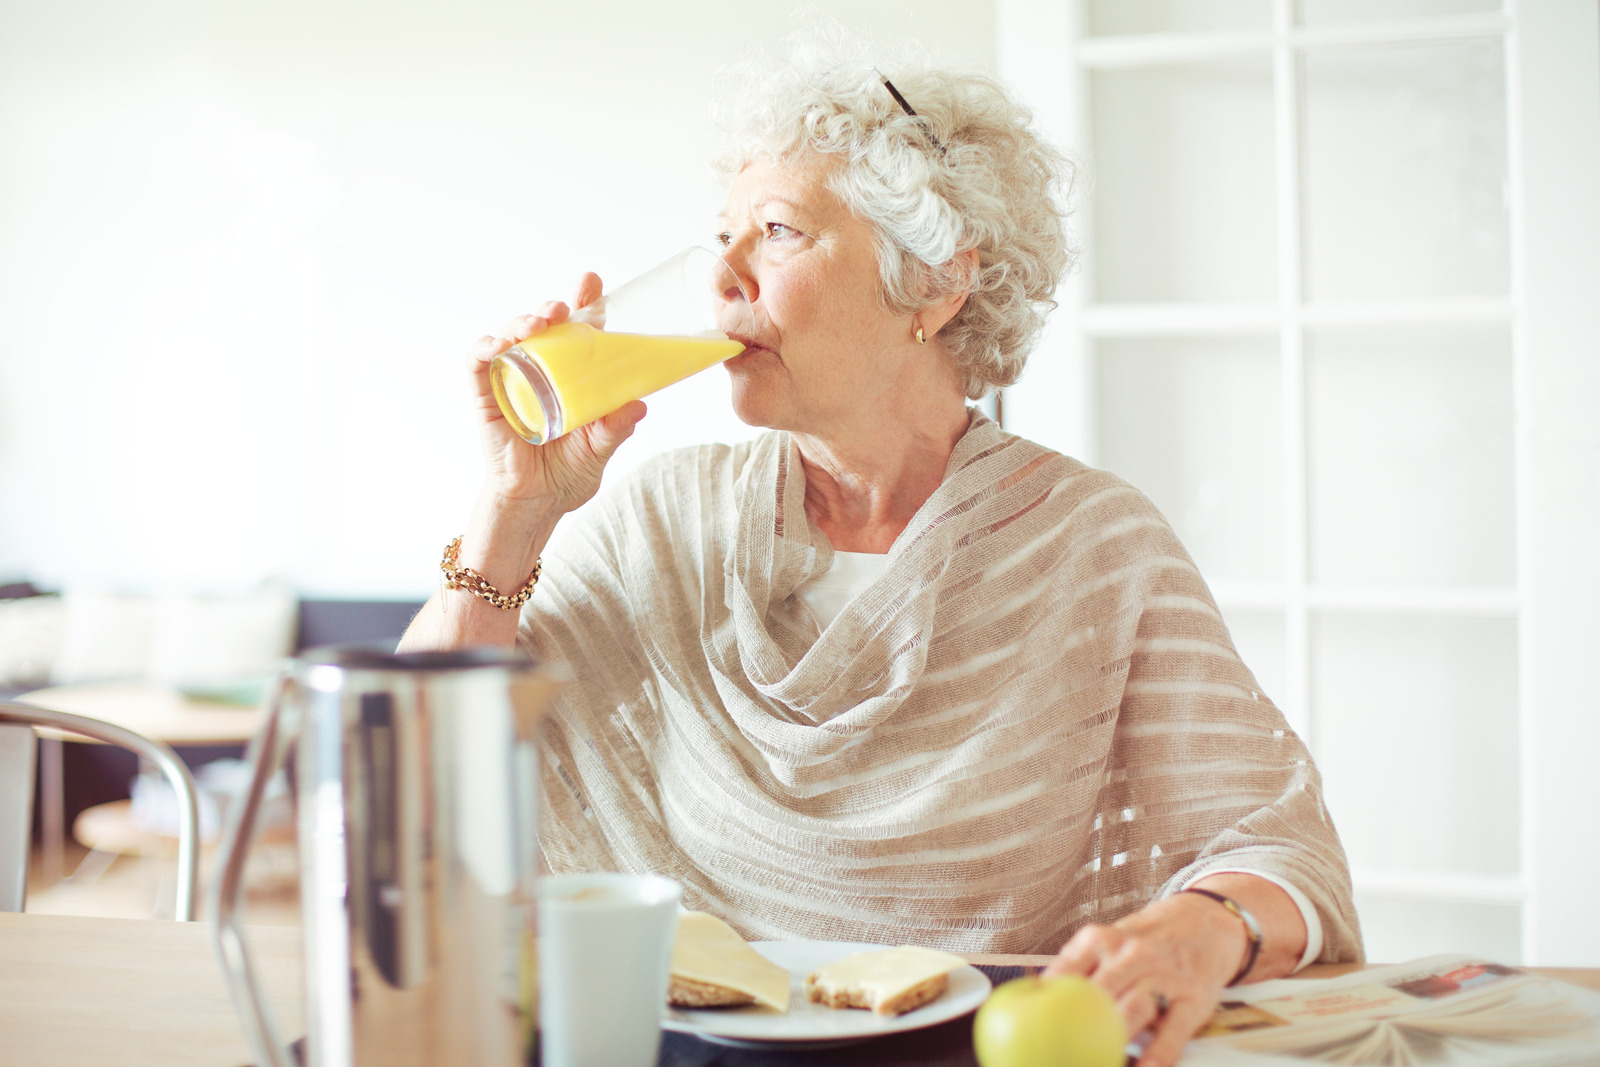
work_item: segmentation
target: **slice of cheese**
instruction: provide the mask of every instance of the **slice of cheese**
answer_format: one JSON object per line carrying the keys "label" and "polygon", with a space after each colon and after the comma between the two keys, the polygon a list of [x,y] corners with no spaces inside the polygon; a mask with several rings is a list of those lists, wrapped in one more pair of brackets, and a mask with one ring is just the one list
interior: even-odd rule
{"label": "slice of cheese", "polygon": [[915,946],[894,948],[854,954],[819,967],[806,978],[805,985],[808,999],[835,1007],[862,1007],[881,1014],[898,1014],[932,1000],[943,993],[949,972],[964,965],[964,959],[948,953]]}
{"label": "slice of cheese", "polygon": [[671,962],[671,977],[737,991],[753,998],[758,1003],[785,1013],[789,1008],[790,976],[788,970],[767,959],[749,945],[730,926],[711,915],[698,912],[683,912],[680,916]]}

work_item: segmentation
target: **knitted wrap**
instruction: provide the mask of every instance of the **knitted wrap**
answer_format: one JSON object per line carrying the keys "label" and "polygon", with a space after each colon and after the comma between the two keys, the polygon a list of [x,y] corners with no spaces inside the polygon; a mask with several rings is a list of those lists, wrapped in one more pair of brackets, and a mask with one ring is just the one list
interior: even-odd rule
{"label": "knitted wrap", "polygon": [[806,518],[800,452],[785,432],[735,446],[706,445],[661,456],[566,522],[544,554],[544,579],[522,615],[520,642],[541,657],[565,663],[574,677],[551,717],[542,756],[542,847],[550,870],[654,871],[682,881],[685,906],[719,915],[751,939],[809,938],[923,945],[958,952],[1054,952],[1081,924],[1121,918],[1205,870],[1241,866],[1278,874],[1304,890],[1322,917],[1325,961],[1360,959],[1361,945],[1345,858],[1306,749],[1239,659],[1207,587],[1166,521],[1144,496],[1117,478],[1012,435],[975,413],[938,487],[893,544],[884,573],[822,631],[795,589],[830,565],[833,547]]}

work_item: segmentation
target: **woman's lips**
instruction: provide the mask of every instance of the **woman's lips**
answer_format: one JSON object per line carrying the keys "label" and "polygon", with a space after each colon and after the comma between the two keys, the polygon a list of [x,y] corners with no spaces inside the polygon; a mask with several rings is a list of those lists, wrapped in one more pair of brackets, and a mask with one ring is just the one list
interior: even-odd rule
{"label": "woman's lips", "polygon": [[773,349],[747,336],[734,332],[727,332],[726,335],[729,339],[744,345],[744,350],[732,359],[739,359],[757,352],[773,352]]}

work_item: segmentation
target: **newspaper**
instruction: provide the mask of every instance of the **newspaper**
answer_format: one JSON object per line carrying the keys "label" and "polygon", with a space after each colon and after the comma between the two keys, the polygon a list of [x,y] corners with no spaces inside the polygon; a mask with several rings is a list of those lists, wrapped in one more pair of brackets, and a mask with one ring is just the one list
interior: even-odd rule
{"label": "newspaper", "polygon": [[1600,1065],[1600,993],[1510,967],[1467,956],[1452,955],[1369,969],[1327,980],[1280,980],[1234,990],[1185,1052],[1182,1064],[1257,1067],[1322,1063],[1371,1067],[1409,1067],[1413,1065],[1539,1067],[1550,1065]]}

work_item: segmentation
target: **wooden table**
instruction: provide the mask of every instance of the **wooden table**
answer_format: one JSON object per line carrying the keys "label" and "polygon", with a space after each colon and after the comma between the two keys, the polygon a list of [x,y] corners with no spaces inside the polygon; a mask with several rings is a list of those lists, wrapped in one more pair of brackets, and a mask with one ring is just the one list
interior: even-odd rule
{"label": "wooden table", "polygon": [[[173,687],[153,682],[127,681],[62,685],[32,691],[16,698],[19,702],[99,719],[171,745],[229,744],[247,741],[254,736],[264,717],[263,708],[189,697]],[[41,728],[41,736],[81,740],[86,739]]]}
{"label": "wooden table", "polygon": [[[209,926],[196,923],[0,913],[0,1067],[66,1064],[93,1067],[241,1067],[251,1061],[211,947]],[[299,927],[251,927],[246,931],[255,966],[287,1036],[303,1032]],[[1532,969],[1600,991],[1600,969]],[[979,964],[1037,966],[1049,960],[1038,956],[977,956],[970,959]],[[1309,977],[1326,977],[1354,969],[1350,967],[1312,967]],[[873,1043],[852,1054],[870,1064]]]}
{"label": "wooden table", "polygon": [[[211,946],[211,927],[200,923],[0,913],[0,1067],[36,1067],[56,1064],[95,1067],[241,1067],[252,1060]],[[303,1029],[300,954],[301,929],[294,927],[252,927],[246,932],[258,974],[286,1033],[298,1035]]]}

